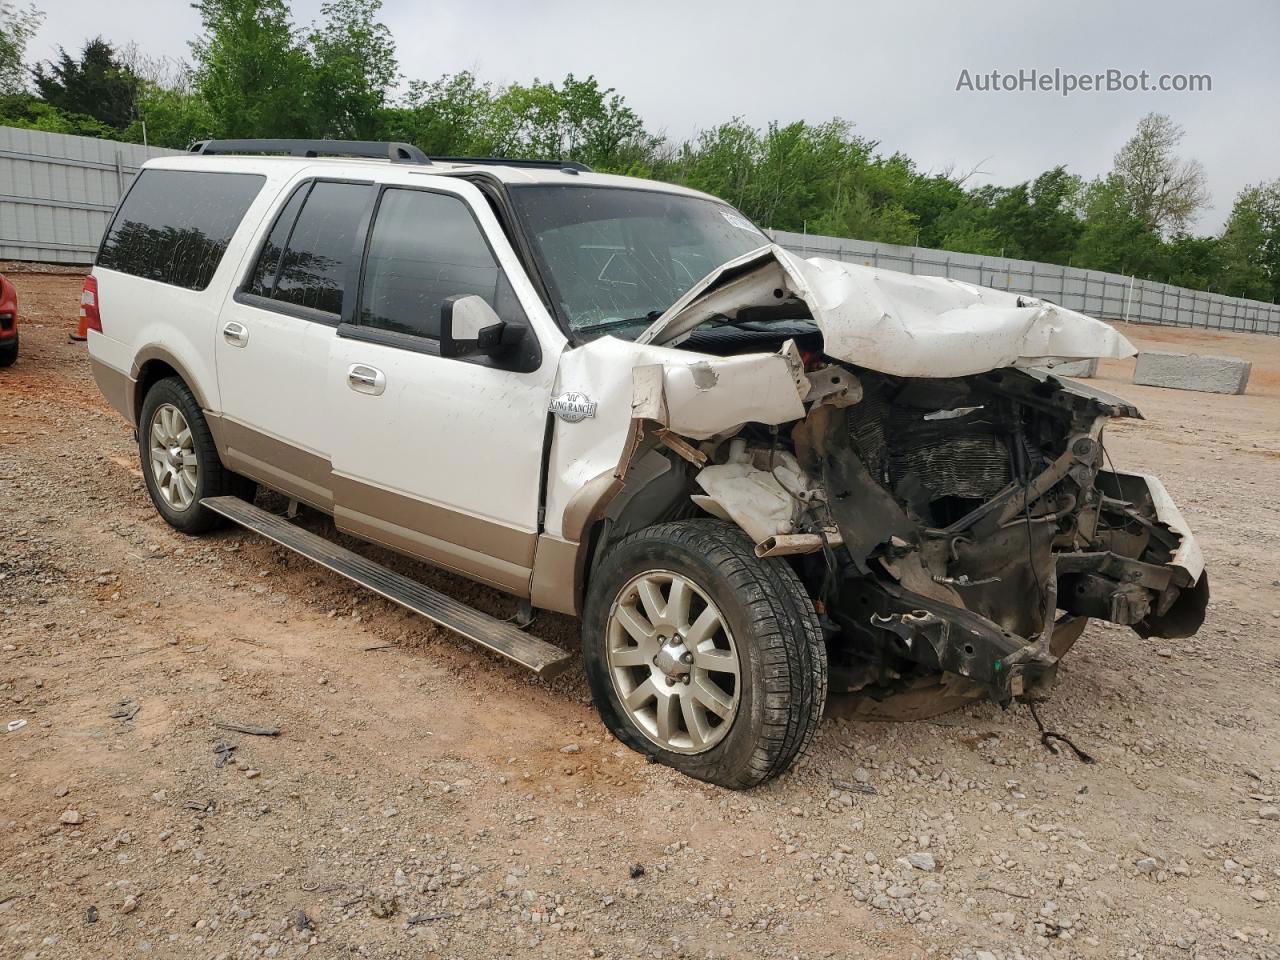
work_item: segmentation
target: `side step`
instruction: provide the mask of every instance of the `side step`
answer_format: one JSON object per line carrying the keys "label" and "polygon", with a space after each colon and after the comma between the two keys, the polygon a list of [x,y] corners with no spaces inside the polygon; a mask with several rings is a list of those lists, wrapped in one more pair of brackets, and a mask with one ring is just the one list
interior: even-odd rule
{"label": "side step", "polygon": [[408,609],[413,611],[522,666],[545,678],[553,677],[568,667],[572,656],[562,649],[528,634],[508,622],[504,622],[400,574],[237,497],[223,496],[202,499],[202,505],[242,526],[294,551]]}

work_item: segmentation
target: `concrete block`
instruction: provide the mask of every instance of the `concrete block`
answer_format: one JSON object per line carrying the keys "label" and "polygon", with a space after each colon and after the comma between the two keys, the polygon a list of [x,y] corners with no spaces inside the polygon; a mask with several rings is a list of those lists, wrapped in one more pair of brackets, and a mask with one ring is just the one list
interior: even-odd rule
{"label": "concrete block", "polygon": [[1251,362],[1237,358],[1220,356],[1192,355],[1152,351],[1145,351],[1138,354],[1133,380],[1135,384],[1232,395],[1245,393],[1251,369]]}
{"label": "concrete block", "polygon": [[1095,358],[1059,361],[1044,368],[1054,375],[1077,378],[1088,378],[1096,376],[1099,361]]}

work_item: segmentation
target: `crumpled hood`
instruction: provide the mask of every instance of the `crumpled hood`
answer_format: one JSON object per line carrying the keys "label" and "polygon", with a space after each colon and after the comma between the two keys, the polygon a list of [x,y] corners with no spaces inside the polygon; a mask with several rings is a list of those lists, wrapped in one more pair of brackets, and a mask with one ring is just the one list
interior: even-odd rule
{"label": "crumpled hood", "polygon": [[788,300],[804,301],[824,338],[824,352],[837,359],[891,375],[934,378],[967,376],[1005,367],[1043,367],[1059,360],[1129,357],[1136,353],[1134,346],[1107,323],[1045,301],[954,280],[914,275],[818,258],[804,260],[775,245],[768,245],[722,265],[693,287],[636,339],[638,343],[674,345],[702,322],[719,317],[735,318],[740,311],[781,306]]}

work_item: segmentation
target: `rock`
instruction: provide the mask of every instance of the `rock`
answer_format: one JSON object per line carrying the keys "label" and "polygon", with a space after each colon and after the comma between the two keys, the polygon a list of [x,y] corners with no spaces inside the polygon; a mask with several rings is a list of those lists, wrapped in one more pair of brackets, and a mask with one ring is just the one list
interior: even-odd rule
{"label": "rock", "polygon": [[118,909],[121,914],[130,914],[136,910],[138,905],[138,901],[136,897],[132,896],[126,896]]}
{"label": "rock", "polygon": [[932,872],[936,867],[936,861],[933,854],[925,852],[918,852],[910,854],[905,858],[911,867],[927,872]]}
{"label": "rock", "polygon": [[1258,815],[1260,819],[1273,821],[1280,820],[1280,808],[1273,805],[1265,805],[1260,808]]}
{"label": "rock", "polygon": [[1250,890],[1249,895],[1252,899],[1260,903],[1269,901],[1270,895],[1266,889],[1259,887]]}
{"label": "rock", "polygon": [[576,754],[580,752],[580,748],[578,744],[574,743],[570,743],[561,747],[560,752],[564,754]]}
{"label": "rock", "polygon": [[261,773],[258,769],[251,768],[247,770],[246,769],[245,774],[246,778],[251,779],[255,779],[261,776]]}
{"label": "rock", "polygon": [[1134,862],[1135,867],[1141,872],[1149,874],[1154,873],[1159,867],[1159,863],[1154,857],[1143,857]]}
{"label": "rock", "polygon": [[632,879],[636,879],[644,875],[646,871],[644,866],[637,862],[635,862],[630,864],[628,869],[629,875]]}
{"label": "rock", "polygon": [[387,918],[393,916],[398,909],[398,898],[393,894],[374,893],[369,896],[369,908],[373,916],[380,918]]}
{"label": "rock", "polygon": [[77,825],[83,823],[83,817],[78,811],[71,809],[63,812],[60,817],[60,821],[64,824],[73,825]]}

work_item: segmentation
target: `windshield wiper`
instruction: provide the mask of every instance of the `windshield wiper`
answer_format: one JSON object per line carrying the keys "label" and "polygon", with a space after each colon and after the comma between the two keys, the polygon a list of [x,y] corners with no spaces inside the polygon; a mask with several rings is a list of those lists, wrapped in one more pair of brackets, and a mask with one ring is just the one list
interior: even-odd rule
{"label": "windshield wiper", "polygon": [[575,328],[574,332],[579,334],[597,332],[629,325],[644,323],[651,323],[662,315],[662,311],[654,310],[641,317],[610,320]]}

